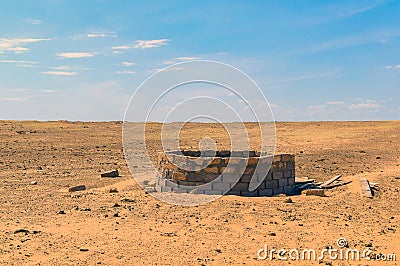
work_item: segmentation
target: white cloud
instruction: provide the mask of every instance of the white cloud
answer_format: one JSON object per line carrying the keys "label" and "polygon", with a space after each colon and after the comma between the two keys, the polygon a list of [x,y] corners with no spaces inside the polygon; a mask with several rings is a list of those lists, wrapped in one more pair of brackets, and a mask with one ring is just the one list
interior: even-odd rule
{"label": "white cloud", "polygon": [[133,48],[134,47],[126,45],[123,45],[119,46],[113,46],[112,49],[117,50],[125,50]]}
{"label": "white cloud", "polygon": [[49,40],[51,39],[35,38],[20,38],[12,39],[0,38],[0,51],[10,51],[16,53],[20,53],[27,52],[30,50],[28,48],[21,46],[25,44],[26,44],[39,42]]}
{"label": "white cloud", "polygon": [[59,91],[55,90],[41,90],[41,92],[48,93],[55,93]]}
{"label": "white cloud", "polygon": [[172,59],[174,60],[168,60],[163,62],[163,64],[168,65],[177,64],[178,62],[187,61],[198,60],[202,58],[198,57],[191,57],[187,56],[189,57],[177,57]]}
{"label": "white cloud", "polygon": [[326,103],[328,105],[345,105],[345,102],[343,101],[331,101]]}
{"label": "white cloud", "polygon": [[104,38],[113,37],[117,37],[117,34],[114,32],[91,32],[91,33],[75,35],[69,37],[72,37],[74,39],[93,38]]}
{"label": "white cloud", "polygon": [[33,61],[17,60],[0,60],[1,63],[10,63],[25,64],[36,64],[38,63]]}
{"label": "white cloud", "polygon": [[28,100],[32,98],[32,96],[25,96],[21,97],[8,97],[0,98],[0,101],[8,101],[19,102],[23,102]]}
{"label": "white cloud", "polygon": [[165,45],[171,40],[167,39],[158,39],[156,40],[138,40],[136,41],[136,45],[134,45],[134,48],[141,49],[155,48],[158,47],[162,45]]}
{"label": "white cloud", "polygon": [[17,65],[15,66],[22,67],[37,67],[37,64],[39,63],[32,61],[16,60],[0,60],[0,63],[13,63]]}
{"label": "white cloud", "polygon": [[176,64],[177,62],[176,61],[168,60],[166,61],[164,61],[163,64],[168,65]]}
{"label": "white cloud", "polygon": [[198,60],[202,58],[198,57],[177,57],[173,59],[176,59],[174,60],[185,61]]}
{"label": "white cloud", "polygon": [[127,70],[123,71],[117,71],[113,73],[120,74],[135,74],[135,71],[132,71]]}
{"label": "white cloud", "polygon": [[24,20],[29,23],[34,25],[38,25],[43,23],[43,21],[36,19],[35,19],[28,18]]}
{"label": "white cloud", "polygon": [[56,54],[58,57],[70,59],[82,58],[86,58],[95,56],[97,54],[94,52],[65,52],[61,53],[58,53]]}
{"label": "white cloud", "polygon": [[179,71],[185,69],[181,67],[168,67],[166,68],[157,68],[147,71],[148,73],[152,73],[161,71],[166,72]]}
{"label": "white cloud", "polygon": [[374,103],[368,102],[364,102],[366,103],[360,103],[348,105],[350,106],[348,108],[351,110],[369,109],[377,109],[381,108],[381,105]]}
{"label": "white cloud", "polygon": [[93,32],[95,33],[90,33],[86,35],[89,38],[96,38],[103,37],[101,38],[110,37],[115,37],[117,36],[116,33],[112,32]]}
{"label": "white cloud", "polygon": [[75,72],[61,71],[60,71],[46,71],[41,73],[51,75],[64,76],[73,76],[79,73]]}
{"label": "white cloud", "polygon": [[391,65],[385,66],[385,69],[391,69],[395,68],[400,69],[400,64],[396,65]]}
{"label": "white cloud", "polygon": [[57,66],[49,67],[49,69],[65,71],[76,70],[90,70],[90,68],[81,67],[77,66],[72,66],[64,65],[62,66]]}
{"label": "white cloud", "polygon": [[135,63],[126,61],[125,61],[121,63],[123,66],[129,67],[135,65]]}

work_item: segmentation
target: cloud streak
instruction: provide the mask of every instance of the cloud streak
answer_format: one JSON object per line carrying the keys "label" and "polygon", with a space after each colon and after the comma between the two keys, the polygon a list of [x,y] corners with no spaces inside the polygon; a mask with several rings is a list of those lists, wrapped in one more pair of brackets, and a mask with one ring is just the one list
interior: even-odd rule
{"label": "cloud streak", "polygon": [[61,71],[44,71],[46,72],[42,72],[42,74],[52,75],[61,76],[73,76],[78,74],[77,72]]}
{"label": "cloud streak", "polygon": [[0,60],[0,63],[12,63],[17,65],[15,66],[24,67],[36,67],[38,63],[33,61],[17,60]]}
{"label": "cloud streak", "polygon": [[35,19],[28,18],[24,20],[29,23],[34,25],[38,25],[43,23],[43,21],[36,19]]}
{"label": "cloud streak", "polygon": [[57,53],[56,55],[61,58],[69,59],[86,58],[92,57],[96,55],[96,53],[94,52],[63,52],[61,53]]}
{"label": "cloud streak", "polygon": [[114,32],[110,32],[104,31],[106,32],[93,32],[85,34],[81,34],[70,36],[74,39],[94,38],[108,38],[117,37],[117,34]]}
{"label": "cloud streak", "polygon": [[136,63],[125,61],[121,63],[122,65],[128,67],[136,65],[134,64]]}
{"label": "cloud streak", "polygon": [[135,46],[134,44],[134,48],[139,49],[144,49],[155,48],[159,47],[163,45],[165,45],[171,40],[167,39],[157,39],[155,40],[137,40]]}
{"label": "cloud streak", "polygon": [[17,54],[27,52],[30,50],[28,48],[23,46],[23,45],[33,43],[45,41],[49,40],[51,39],[37,38],[18,38],[14,39],[0,38],[0,51],[9,51],[13,52]]}

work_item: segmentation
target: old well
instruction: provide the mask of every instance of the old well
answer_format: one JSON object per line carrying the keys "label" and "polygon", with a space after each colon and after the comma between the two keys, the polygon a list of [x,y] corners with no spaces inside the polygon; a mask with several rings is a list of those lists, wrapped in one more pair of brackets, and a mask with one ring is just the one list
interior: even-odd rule
{"label": "old well", "polygon": [[285,194],[289,195],[293,193],[295,178],[295,158],[293,154],[280,154],[272,155],[264,154],[254,151],[196,151],[185,150],[181,151],[176,151],[162,152],[158,154],[158,173],[156,185],[157,192],[170,192],[200,194],[219,195],[225,194],[243,196],[271,196],[281,194]]}

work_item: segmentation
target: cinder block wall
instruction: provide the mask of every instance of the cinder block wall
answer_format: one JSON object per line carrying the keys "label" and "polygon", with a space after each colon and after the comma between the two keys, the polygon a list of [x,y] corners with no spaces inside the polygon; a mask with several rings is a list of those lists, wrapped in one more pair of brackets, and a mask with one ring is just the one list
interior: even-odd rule
{"label": "cinder block wall", "polygon": [[[269,155],[261,156],[258,152],[250,151],[248,159],[240,152],[221,151],[209,158],[197,158],[201,155],[199,151],[184,151],[182,156],[175,152],[159,153],[158,160],[158,170],[159,174],[157,177],[156,190],[160,192],[176,192],[217,195],[225,194],[229,195],[250,196],[271,196],[281,194],[293,194],[295,179],[295,158],[293,154],[280,154],[273,156]],[[249,192],[249,184],[252,179],[261,184],[254,190]]]}

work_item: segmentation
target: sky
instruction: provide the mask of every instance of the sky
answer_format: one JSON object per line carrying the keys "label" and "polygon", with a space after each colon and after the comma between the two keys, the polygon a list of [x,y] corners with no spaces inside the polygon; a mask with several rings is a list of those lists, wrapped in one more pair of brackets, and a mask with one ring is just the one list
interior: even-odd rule
{"label": "sky", "polygon": [[[133,93],[144,81],[159,70],[176,63],[194,60],[212,60],[231,65],[247,74],[256,82],[270,104],[275,119],[279,121],[366,120],[395,120],[400,118],[400,0],[360,1],[135,1],[109,0],[87,1],[60,1],[56,0],[30,1],[0,1],[0,119],[23,120],[81,120],[100,121],[123,120],[126,108]],[[192,96],[203,92],[195,89]]]}

